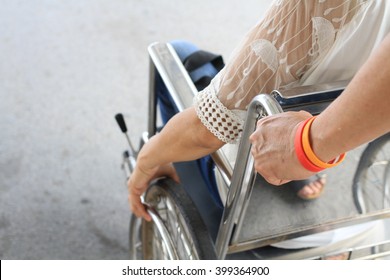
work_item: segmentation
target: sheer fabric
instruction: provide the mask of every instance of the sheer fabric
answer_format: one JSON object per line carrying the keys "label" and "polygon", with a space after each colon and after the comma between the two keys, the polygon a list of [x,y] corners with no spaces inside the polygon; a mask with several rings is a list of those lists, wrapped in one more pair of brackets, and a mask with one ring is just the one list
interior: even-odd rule
{"label": "sheer fabric", "polygon": [[[264,19],[254,26],[244,38],[240,46],[234,51],[229,63],[212,81],[210,85],[198,94],[194,99],[194,103],[198,116],[202,122],[216,137],[227,143],[235,143],[239,138],[244,122],[243,114],[253,97],[260,93],[269,93],[274,89],[285,89],[300,85],[307,81],[314,83],[319,81],[310,76],[326,59],[332,51],[342,33],[344,37],[348,37],[344,30],[359,30],[362,18],[366,17],[370,7],[381,5],[387,1],[363,0],[317,0],[313,1],[301,0],[277,0],[272,3]],[[353,66],[351,71],[347,71],[346,78],[351,78],[358,68],[366,58],[367,54],[361,56],[357,65]],[[348,64],[343,66],[348,69]]]}

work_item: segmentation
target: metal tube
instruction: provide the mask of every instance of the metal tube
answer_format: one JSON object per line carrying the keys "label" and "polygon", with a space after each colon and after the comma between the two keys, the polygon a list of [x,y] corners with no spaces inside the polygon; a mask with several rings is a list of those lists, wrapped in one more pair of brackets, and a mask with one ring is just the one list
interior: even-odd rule
{"label": "metal tube", "polygon": [[246,210],[255,178],[255,174],[253,167],[253,159],[250,153],[251,145],[249,141],[249,137],[254,131],[259,116],[272,115],[283,112],[279,104],[270,96],[262,93],[254,98],[250,105],[247,113],[247,117],[240,144],[236,161],[238,163],[245,163],[244,165],[236,164],[233,173],[232,180],[223,214],[217,238],[216,245],[217,256],[221,259],[225,258],[228,251],[228,247],[232,237],[237,236],[241,228],[244,211]]}
{"label": "metal tube", "polygon": [[390,196],[390,161],[387,161],[387,162],[384,173],[383,186],[384,190],[383,191],[383,209],[390,207],[390,202],[389,204]]}
{"label": "metal tube", "polygon": [[155,79],[156,71],[153,60],[151,59],[150,58],[149,69],[149,90],[148,117],[148,131],[149,137],[152,137],[156,132],[157,111],[156,106],[157,105],[156,88]]}
{"label": "metal tube", "polygon": [[156,226],[161,237],[163,241],[164,245],[166,245],[167,252],[171,260],[178,260],[179,258],[173,242],[171,238],[170,234],[164,223],[155,210],[151,207],[145,204],[147,207],[147,211],[148,213],[151,217],[155,226]]}
{"label": "metal tube", "polygon": [[193,98],[197,91],[189,75],[185,69],[180,59],[171,45],[167,44],[155,43],[148,47],[150,57],[154,65],[165,84],[175,104],[180,112],[189,107],[192,106]]}

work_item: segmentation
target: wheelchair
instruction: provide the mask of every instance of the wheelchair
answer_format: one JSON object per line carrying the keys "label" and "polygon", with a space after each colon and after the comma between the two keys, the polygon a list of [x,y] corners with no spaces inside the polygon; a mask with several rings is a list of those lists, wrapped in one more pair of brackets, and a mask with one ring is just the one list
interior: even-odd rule
{"label": "wheelchair", "polygon": [[[143,201],[153,221],[148,222],[131,215],[129,230],[129,251],[131,259],[305,259],[321,259],[342,253],[347,254],[347,259],[385,259],[390,257],[390,134],[385,135],[351,152],[343,164],[327,171],[331,180],[327,184],[327,190],[322,197],[313,201],[302,201],[289,189],[272,187],[254,171],[248,136],[254,131],[257,119],[290,110],[305,110],[315,115],[324,110],[344,90],[348,80],[312,86],[305,86],[283,91],[276,90],[269,94],[260,94],[255,97],[248,108],[246,121],[236,159],[237,164],[232,167],[222,149],[211,155],[225,184],[219,191],[225,206],[221,209],[214,206],[194,163],[188,162],[175,165],[181,179],[181,185],[169,179],[160,179],[152,182],[143,197]],[[158,114],[154,80],[157,71],[167,87],[180,112],[191,105],[197,90],[174,49],[169,43],[152,43],[148,49],[150,58],[148,118],[148,129],[140,137],[139,148],[158,131]],[[284,241],[358,226],[372,225],[353,234],[322,246],[287,249],[276,245]],[[138,151],[131,142],[123,116],[120,112],[115,117],[130,145],[123,153],[122,167],[127,179],[134,168]]]}

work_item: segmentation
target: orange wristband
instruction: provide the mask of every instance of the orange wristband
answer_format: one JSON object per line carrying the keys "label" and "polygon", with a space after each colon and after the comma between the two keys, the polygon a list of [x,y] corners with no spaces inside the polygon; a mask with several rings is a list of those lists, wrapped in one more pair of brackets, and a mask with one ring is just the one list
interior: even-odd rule
{"label": "orange wristband", "polygon": [[299,161],[304,168],[309,171],[318,173],[319,172],[323,170],[325,168],[321,168],[313,164],[308,158],[305,153],[303,149],[302,142],[302,137],[303,131],[307,123],[310,119],[301,122],[298,127],[295,135],[294,144],[296,155]]}
{"label": "orange wristband", "polygon": [[345,153],[344,153],[337,158],[336,158],[329,162],[325,162],[318,158],[315,154],[311,147],[310,139],[309,138],[309,134],[311,125],[315,118],[316,117],[311,117],[306,123],[303,129],[302,136],[302,144],[303,150],[307,157],[314,165],[324,169],[336,166],[341,163],[344,159],[345,157]]}

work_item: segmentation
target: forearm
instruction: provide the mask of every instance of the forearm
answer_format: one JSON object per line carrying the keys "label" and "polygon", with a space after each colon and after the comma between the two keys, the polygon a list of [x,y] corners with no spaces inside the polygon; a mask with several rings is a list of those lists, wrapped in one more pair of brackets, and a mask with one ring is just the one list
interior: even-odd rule
{"label": "forearm", "polygon": [[388,35],[376,52],[371,56],[367,62],[356,75],[339,98],[335,101],[321,114],[317,118],[313,123],[310,134],[313,148],[318,157],[324,161],[328,161],[341,154],[382,135],[390,130],[390,62],[390,36]]}
{"label": "forearm", "polygon": [[138,217],[142,217],[150,222],[151,218],[141,201],[140,196],[144,193],[152,179],[163,176],[167,176],[176,181],[180,181],[174,169],[170,163],[174,162],[191,160],[196,159],[213,152],[220,148],[224,143],[207,130],[198,118],[194,108],[189,108],[173,117],[166,125],[160,133],[152,137],[143,147],[138,155],[136,167],[128,180],[129,202],[131,206],[131,211]]}
{"label": "forearm", "polygon": [[176,115],[169,121],[161,132],[150,139],[143,147],[138,157],[138,161],[141,165],[141,169],[148,170],[161,165],[174,162],[194,160],[218,150],[224,143],[215,137],[201,122],[197,116],[195,111],[192,107]]}

